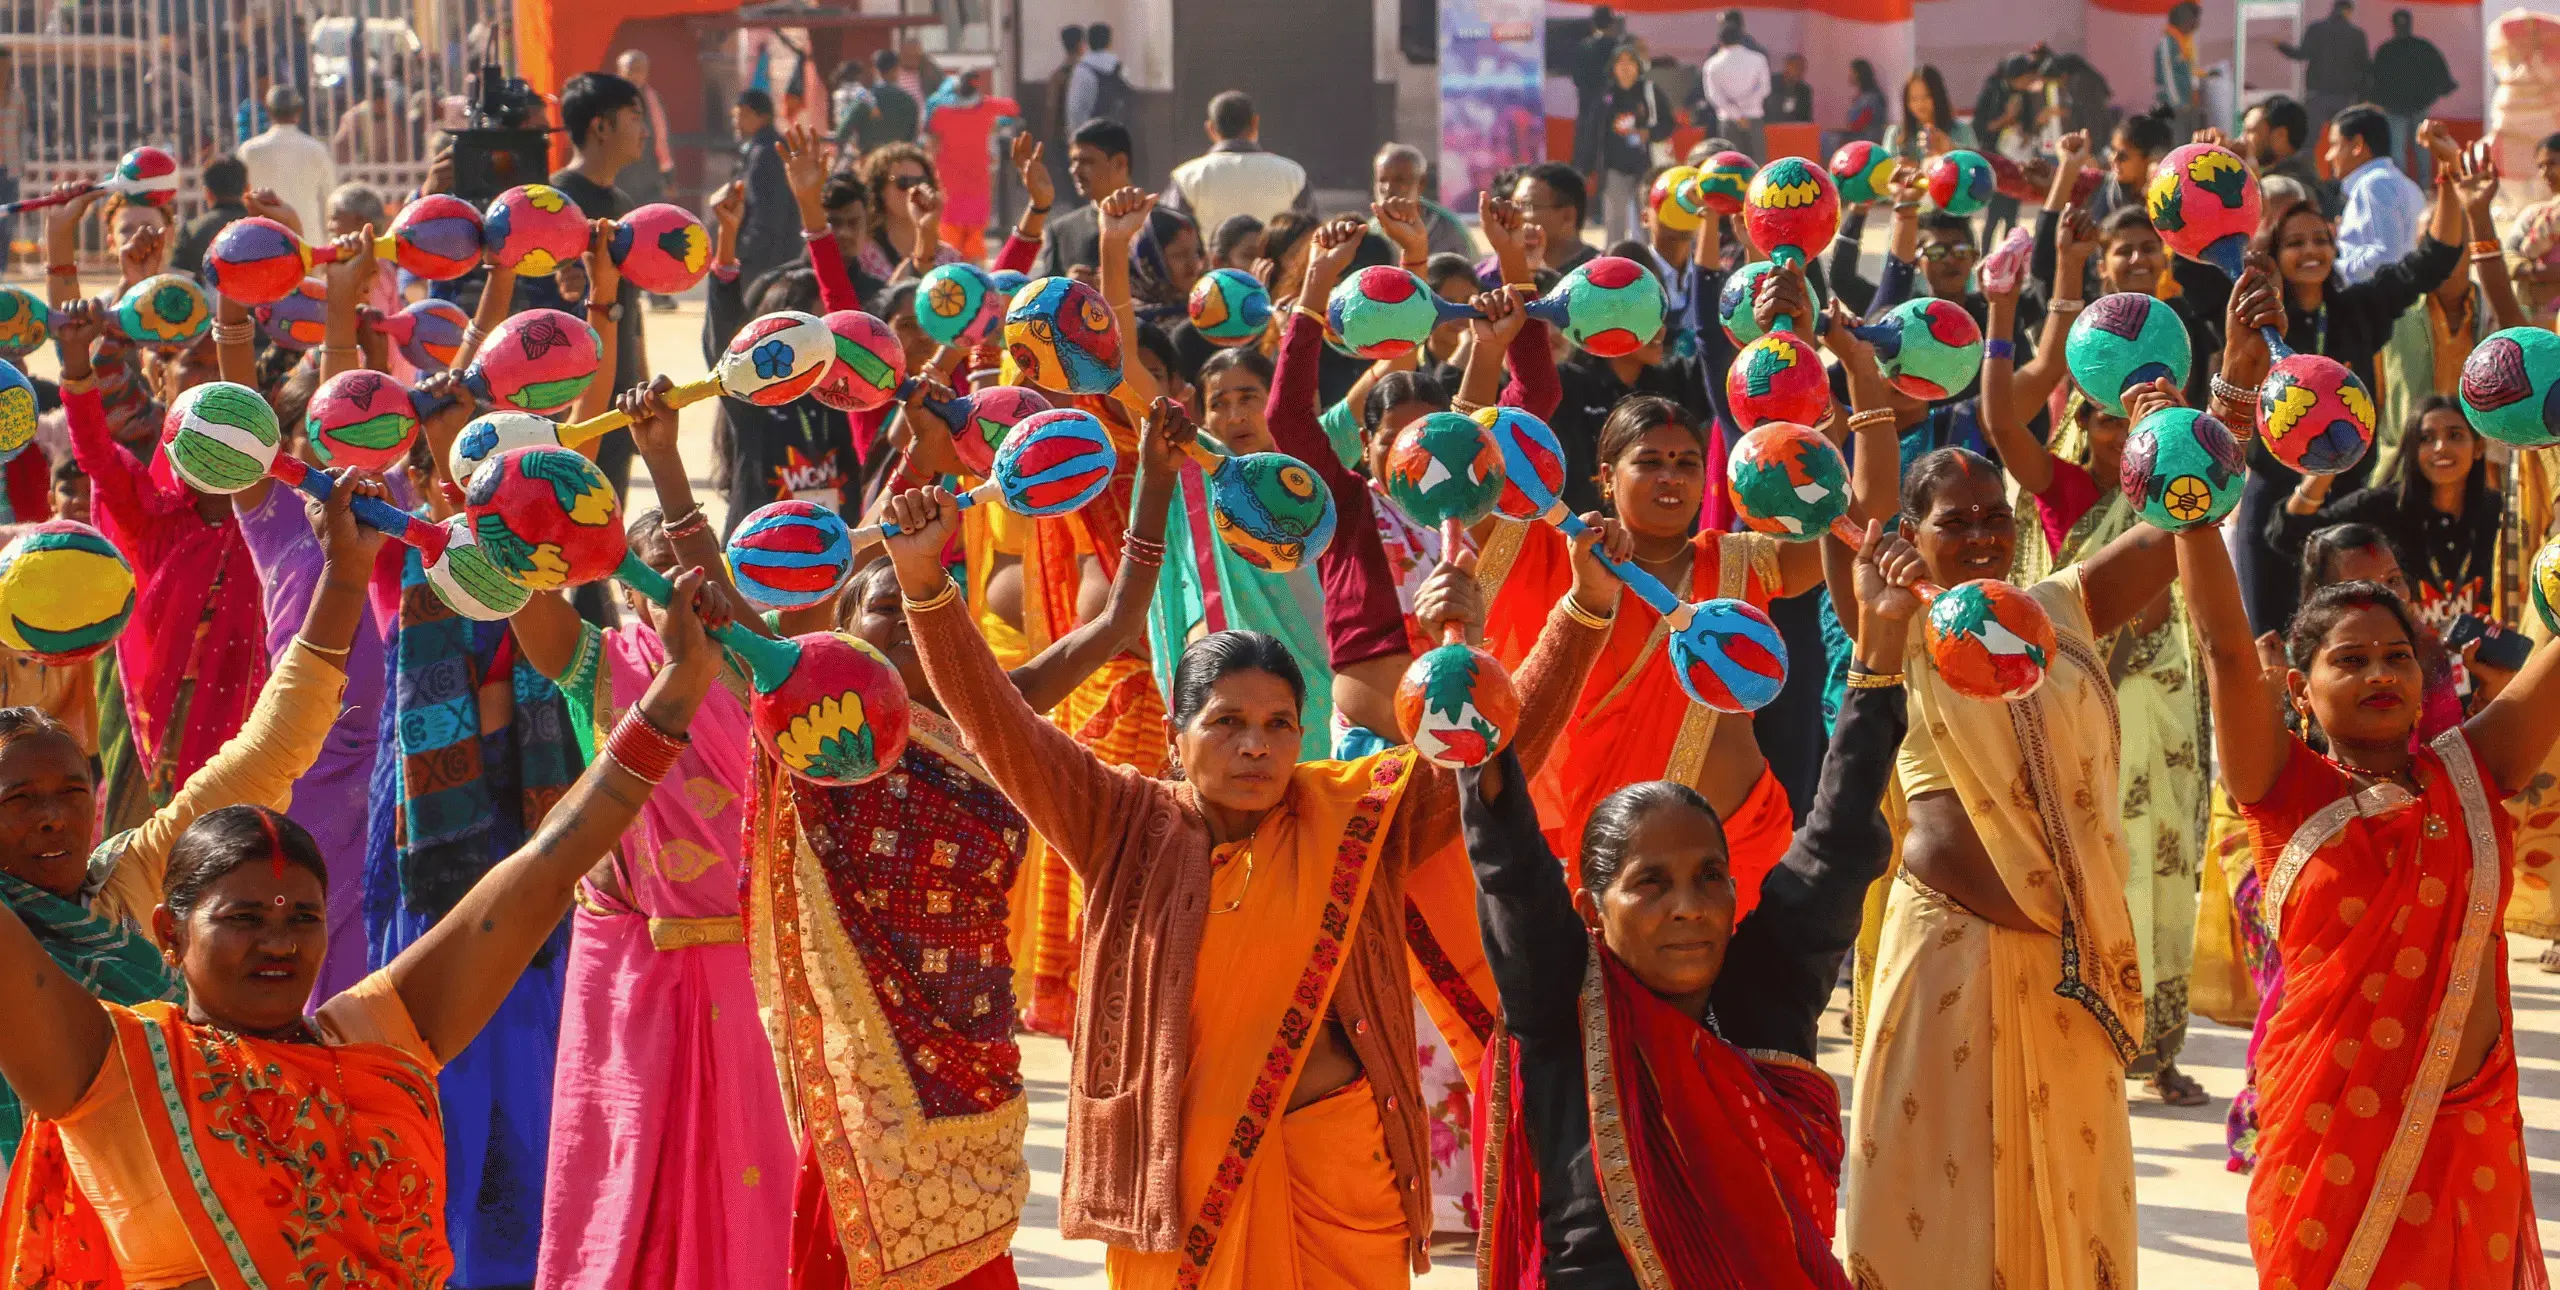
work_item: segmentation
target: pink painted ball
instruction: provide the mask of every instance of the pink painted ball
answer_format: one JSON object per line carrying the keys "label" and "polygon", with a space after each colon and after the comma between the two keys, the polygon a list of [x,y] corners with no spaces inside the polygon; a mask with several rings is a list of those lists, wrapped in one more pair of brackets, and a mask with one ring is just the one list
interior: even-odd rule
{"label": "pink painted ball", "polygon": [[507,319],[487,338],[473,364],[486,382],[494,403],[501,408],[555,416],[573,406],[596,376],[601,364],[600,340],[585,319],[548,308],[530,310]]}
{"label": "pink painted ball", "polygon": [[710,270],[711,236],[697,216],[680,206],[662,202],[643,205],[618,220],[608,246],[610,255],[625,277],[646,292],[672,296],[690,289]]}
{"label": "pink painted ball", "polygon": [[628,552],[620,508],[611,484],[594,464],[574,450],[554,446],[511,449],[485,461],[467,482],[466,507],[478,544],[493,566],[512,581],[535,590],[557,590],[611,577]]}
{"label": "pink painted ball", "polygon": [[908,741],[910,709],[904,683],[894,665],[866,642],[839,632],[817,632],[793,638],[788,644],[798,655],[788,675],[769,692],[759,686],[750,703],[750,717],[760,745],[792,775],[821,785],[848,786],[871,781],[897,764]]}
{"label": "pink painted ball", "polygon": [[561,265],[584,254],[593,237],[585,215],[567,194],[546,184],[530,184],[507,190],[491,203],[484,216],[483,233],[487,249],[499,265],[526,277],[546,277],[556,272]]}
{"label": "pink painted ball", "polygon": [[408,389],[384,373],[368,370],[346,371],[322,383],[311,397],[305,416],[305,432],[324,466],[385,471],[405,461],[420,429]]}
{"label": "pink painted ball", "polygon": [[1825,370],[1809,342],[1791,332],[1769,332],[1751,342],[1737,356],[1728,373],[1726,384],[1727,401],[1737,421],[1747,430],[1770,420],[1817,425],[1830,407],[1830,391]]}
{"label": "pink painted ball", "polygon": [[847,412],[874,410],[891,402],[906,374],[903,347],[888,323],[863,311],[848,309],[828,313],[821,319],[835,338],[835,361],[823,379],[810,389],[811,396],[828,407]]}

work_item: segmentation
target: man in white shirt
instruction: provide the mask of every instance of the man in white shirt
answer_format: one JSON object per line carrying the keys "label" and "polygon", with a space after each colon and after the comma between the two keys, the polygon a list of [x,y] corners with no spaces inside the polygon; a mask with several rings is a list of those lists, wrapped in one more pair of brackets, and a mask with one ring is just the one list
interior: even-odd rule
{"label": "man in white shirt", "polygon": [[290,84],[270,87],[264,100],[271,127],[240,145],[236,154],[247,168],[250,189],[271,189],[299,215],[305,240],[318,242],[328,237],[328,199],[338,183],[330,146],[302,130],[303,98]]}
{"label": "man in white shirt", "polygon": [[1756,160],[1765,160],[1759,122],[1772,86],[1767,56],[1748,45],[1740,12],[1728,10],[1720,26],[1717,51],[1706,61],[1703,70],[1704,93],[1717,116],[1717,132]]}
{"label": "man in white shirt", "polygon": [[1206,129],[1212,143],[1209,152],[1175,167],[1162,204],[1168,209],[1190,215],[1201,230],[1214,230],[1232,215],[1247,214],[1267,224],[1275,216],[1290,209],[1313,215],[1315,207],[1304,168],[1294,161],[1263,150],[1258,143],[1258,116],[1248,95],[1232,90],[1220,93],[1209,102]]}
{"label": "man in white shirt", "polygon": [[2427,196],[2421,187],[2400,171],[2390,155],[2391,129],[2382,111],[2369,105],[2355,105],[2333,118],[2326,156],[2333,174],[2338,175],[2342,209],[2335,227],[2336,273],[2339,285],[2360,284],[2382,267],[2400,260],[2416,248],[2426,218]]}

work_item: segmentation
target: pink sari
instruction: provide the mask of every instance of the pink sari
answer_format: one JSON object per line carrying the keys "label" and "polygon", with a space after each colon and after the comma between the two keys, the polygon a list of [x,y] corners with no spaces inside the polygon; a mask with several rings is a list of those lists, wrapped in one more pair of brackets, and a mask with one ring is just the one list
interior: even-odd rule
{"label": "pink sari", "polygon": [[[691,746],[624,836],[614,861],[618,896],[581,882],[564,994],[538,1283],[553,1288],[712,1290],[783,1284],[795,1156],[750,973],[737,896],[752,739],[744,704],[717,686],[692,723]],[[593,719],[598,744],[643,695],[665,652],[654,633],[632,625],[602,635]]]}

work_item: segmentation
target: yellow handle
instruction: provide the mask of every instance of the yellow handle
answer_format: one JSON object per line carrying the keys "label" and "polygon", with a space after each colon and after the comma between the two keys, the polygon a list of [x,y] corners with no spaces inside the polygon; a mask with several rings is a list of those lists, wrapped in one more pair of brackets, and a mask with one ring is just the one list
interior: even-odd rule
{"label": "yellow handle", "polygon": [[[589,420],[564,424],[559,427],[559,438],[562,446],[575,448],[630,424],[630,417],[617,409]],[[664,398],[671,407],[679,409],[725,391],[718,378],[714,375],[673,387]]]}
{"label": "yellow handle", "polygon": [[387,262],[393,261],[396,257],[397,249],[397,240],[395,234],[385,233],[375,239],[374,250],[377,259]]}

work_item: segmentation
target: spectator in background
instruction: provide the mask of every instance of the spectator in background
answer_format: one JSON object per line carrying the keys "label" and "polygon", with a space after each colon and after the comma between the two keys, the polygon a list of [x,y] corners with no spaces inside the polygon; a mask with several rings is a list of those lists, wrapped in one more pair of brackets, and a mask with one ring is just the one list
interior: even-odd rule
{"label": "spectator in background", "polygon": [[[571,77],[559,95],[560,124],[572,147],[568,166],[551,174],[547,182],[567,195],[589,219],[619,219],[632,205],[616,185],[619,175],[642,157],[646,134],[646,110],[639,87],[615,75],[598,72]],[[585,282],[583,262],[575,262],[550,278],[517,278],[514,297],[517,308],[552,307],[594,319],[609,318],[614,323],[610,374],[615,395],[646,380],[639,289],[626,279],[620,282],[613,301],[595,301]],[[595,459],[621,496],[626,491],[634,449],[629,434],[617,431],[604,438]],[[594,615],[605,601],[600,590],[580,597],[582,612]],[[784,201],[796,233],[797,216],[786,188]]]}
{"label": "spectator in background", "polygon": [[1099,264],[1099,200],[1131,182],[1131,140],[1127,128],[1114,119],[1085,120],[1071,135],[1068,170],[1075,189],[1085,204],[1062,214],[1054,214],[1045,224],[1040,252],[1031,271],[1034,276],[1064,276],[1077,267],[1096,268]]}
{"label": "spectator in background", "polygon": [[856,94],[849,121],[839,123],[837,141],[863,155],[892,143],[911,143],[916,139],[922,115],[921,100],[897,84],[893,77],[899,61],[896,52],[884,48],[872,56],[872,80]]}
{"label": "spectator in background", "polygon": [[2154,50],[2153,71],[2156,104],[2170,109],[2172,129],[2182,138],[2201,127],[2202,119],[2198,88],[2194,35],[2201,22],[2201,7],[2193,0],[2183,0],[2169,11],[2164,31]]}
{"label": "spectator in background", "polygon": [[1070,131],[1076,119],[1068,115],[1068,93],[1077,66],[1086,51],[1086,28],[1076,23],[1060,28],[1063,61],[1049,74],[1044,102],[1045,116],[1042,125],[1043,164],[1052,168],[1053,183],[1071,207],[1077,199],[1065,170],[1071,146]]}
{"label": "spectator in background", "polygon": [[[1126,121],[1131,93],[1119,56],[1110,50],[1114,33],[1107,23],[1092,23],[1086,29],[1087,52],[1078,61],[1068,89],[1065,119],[1082,125],[1098,118],[1115,122]],[[1079,192],[1089,200],[1097,200],[1110,190],[1085,191],[1079,184]]]}
{"label": "spectator in background", "polygon": [[643,50],[625,50],[616,62],[617,75],[638,88],[642,98],[644,135],[640,157],[622,169],[614,184],[635,206],[666,201],[666,182],[674,167],[666,115],[662,101],[650,83],[650,59]]}
{"label": "spectator in background", "polygon": [[[1465,225],[1455,213],[1426,195],[1427,161],[1421,151],[1410,144],[1390,143],[1382,147],[1373,160],[1373,201],[1381,202],[1398,197],[1415,199],[1421,207],[1427,242],[1431,252],[1472,256],[1475,244]],[[1373,218],[1372,228],[1385,235]]]}
{"label": "spectator in background", "polygon": [[1852,140],[1880,142],[1885,131],[1889,104],[1881,89],[1877,73],[1869,59],[1860,58],[1851,60],[1849,67],[1852,78],[1852,96],[1843,129],[1826,146],[1826,151]]}
{"label": "spectator in background", "polygon": [[2429,182],[2431,158],[2427,149],[2416,144],[2417,129],[2435,103],[2458,87],[2444,57],[2433,43],[2413,33],[2413,15],[2409,9],[2398,9],[2390,17],[2393,35],[2374,51],[2371,64],[2371,101],[2385,113],[2392,129],[2393,153],[2405,175],[2422,185]]}
{"label": "spectator in background", "polygon": [[1210,269],[1229,268],[1250,272],[1262,257],[1265,241],[1265,224],[1251,215],[1234,215],[1224,221],[1212,231],[1209,247]]}
{"label": "spectator in background", "polygon": [[2079,53],[2053,54],[2044,66],[2044,79],[2052,91],[2053,105],[2058,115],[2053,125],[2056,136],[2085,131],[2094,139],[2106,136],[2118,114],[2111,104],[2112,89],[2106,78]]}
{"label": "spectator in background", "polygon": [[1883,146],[1899,155],[1914,157],[1939,155],[1953,148],[1972,148],[1974,135],[1965,124],[1957,120],[1943,76],[1935,66],[1923,64],[1912,73],[1904,85],[1902,118],[1887,129]]}
{"label": "spectator in background", "polygon": [[276,84],[266,92],[265,104],[272,126],[240,146],[237,154],[247,169],[249,187],[271,190],[295,210],[305,237],[318,237],[325,224],[328,196],[337,186],[336,167],[329,147],[300,128],[304,110],[303,97],[290,85]]}
{"label": "spectator in background", "polygon": [[1607,118],[1604,102],[1617,49],[1624,40],[1621,20],[1607,4],[1591,9],[1589,31],[1575,46],[1569,72],[1576,91],[1576,118],[1572,164],[1593,184],[1601,175],[1601,149]]}
{"label": "spectator in background", "polygon": [[2329,16],[2306,26],[2298,46],[2279,42],[2274,47],[2288,58],[2305,63],[2306,108],[2312,120],[2326,123],[2359,100],[2365,92],[2369,64],[2368,39],[2353,20],[2353,0],[2334,0]]}
{"label": "spectator in background", "polygon": [[1598,200],[1601,205],[1603,236],[1610,239],[1643,237],[1643,214],[1656,143],[1668,140],[1676,123],[1668,97],[1644,75],[1644,58],[1636,44],[1622,45],[1612,62],[1611,79],[1602,99],[1605,116]]}
{"label": "spectator in background", "polygon": [[258,71],[252,74],[250,93],[236,104],[234,111],[234,143],[243,143],[269,128],[269,118],[264,104],[266,96],[273,83],[271,75],[265,71]]}
{"label": "spectator in background", "polygon": [[[1561,275],[1598,256],[1598,251],[1582,240],[1580,232],[1590,200],[1581,175],[1570,166],[1551,161],[1532,164],[1515,171],[1507,185],[1498,181],[1492,189],[1510,197],[1525,220],[1524,245],[1532,254],[1531,268],[1549,268]],[[1485,291],[1503,286],[1498,259],[1488,255],[1477,264],[1478,281]]]}
{"label": "spectator in background", "polygon": [[[1814,97],[1808,78],[1808,62],[1802,54],[1790,54],[1783,61],[1780,72],[1773,82],[1764,110],[1765,121],[1781,123],[1811,123],[1814,119]],[[1870,69],[1868,79],[1872,82],[1873,74]]]}
{"label": "spectator in background", "polygon": [[1014,99],[988,96],[981,91],[981,72],[973,68],[951,79],[928,102],[924,128],[936,144],[943,202],[940,231],[941,240],[971,262],[985,259],[985,228],[992,212],[994,160],[990,142],[1004,121],[1019,122],[1021,109]]}
{"label": "spectator in background", "polygon": [[389,79],[378,74],[367,77],[365,97],[341,114],[330,143],[337,162],[342,165],[384,165],[405,159],[397,107],[391,102]]}
{"label": "spectator in background", "polygon": [[1718,121],[1717,131],[1756,160],[1763,159],[1763,144],[1759,125],[1772,86],[1767,55],[1751,47],[1739,11],[1729,11],[1719,27],[1717,51],[1705,62],[1703,74],[1704,90]]}
{"label": "spectator in background", "polygon": [[[2285,95],[2274,95],[2252,106],[2243,117],[2241,143],[2257,166],[2262,178],[2288,177],[2302,184],[2306,190],[2318,196],[2329,190],[2319,177],[2316,161],[2308,145],[2311,133],[2308,115],[2303,104]],[[2323,196],[2324,211],[2333,204]]]}
{"label": "spectator in background", "polygon": [[208,208],[185,226],[172,251],[170,261],[173,270],[192,276],[200,274],[211,241],[231,222],[248,215],[242,200],[247,188],[247,167],[236,158],[226,156],[206,164],[201,175]]}
{"label": "spectator in background", "polygon": [[[941,235],[942,173],[923,149],[912,143],[887,145],[864,156],[856,172],[870,190],[873,215],[871,243],[860,252],[859,267],[884,281],[894,277],[902,263],[912,262],[924,251],[927,268],[961,258]],[[926,193],[922,209],[913,198],[920,189]]]}
{"label": "spectator in background", "polygon": [[730,117],[739,142],[740,172],[746,184],[746,208],[738,238],[737,253],[742,277],[751,284],[766,272],[800,257],[802,251],[796,201],[792,193],[779,152],[780,136],[774,125],[775,110],[772,98],[765,91],[749,89],[737,95]]}
{"label": "spectator in background", "polygon": [[919,103],[927,99],[946,79],[945,73],[926,53],[920,41],[911,35],[899,42],[896,70],[889,77]]}
{"label": "spectator in background", "polygon": [[[380,191],[364,182],[349,182],[335,189],[329,198],[327,235],[332,237],[359,232],[370,226],[377,236],[388,231],[392,216]],[[385,315],[399,311],[402,304],[398,273],[388,265],[373,275],[372,291],[364,303]],[[393,349],[390,358],[396,369],[392,374],[405,381],[414,381],[417,375]]]}
{"label": "spectator in background", "polygon": [[1174,168],[1163,201],[1163,208],[1191,216],[1200,227],[1214,228],[1232,214],[1249,214],[1266,221],[1286,210],[1314,213],[1313,197],[1303,165],[1263,149],[1258,142],[1259,117],[1249,96],[1231,89],[1215,96],[1209,103],[1205,129],[1212,142],[1209,151]]}
{"label": "spectator in background", "polygon": [[2417,245],[2427,206],[2426,193],[2396,166],[2390,154],[2391,126],[2380,109],[2360,103],[2341,112],[2332,120],[2327,159],[2331,173],[2337,176],[2342,208],[2336,227],[2336,272],[2341,286],[2362,283],[2376,270],[2409,254]]}

